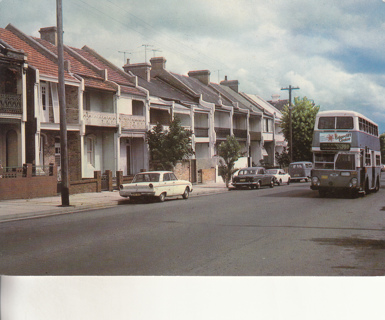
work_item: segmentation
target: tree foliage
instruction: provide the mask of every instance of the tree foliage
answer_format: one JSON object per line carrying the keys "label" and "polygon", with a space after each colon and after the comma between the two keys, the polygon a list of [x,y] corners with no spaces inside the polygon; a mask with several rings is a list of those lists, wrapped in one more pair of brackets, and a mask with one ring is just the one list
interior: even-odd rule
{"label": "tree foliage", "polygon": [[284,147],[282,152],[281,153],[277,152],[275,154],[276,162],[279,164],[280,168],[288,167],[290,163],[290,156],[288,152],[286,147]]}
{"label": "tree foliage", "polygon": [[240,145],[234,136],[227,136],[226,141],[222,142],[218,147],[218,154],[222,159],[220,160],[219,173],[222,177],[225,183],[227,188],[228,187],[234,173],[235,172],[234,167],[235,162],[242,156],[241,149]]}
{"label": "tree foliage", "polygon": [[385,133],[382,133],[380,136],[380,144],[381,156],[381,160],[384,165],[385,163]]}
{"label": "tree foliage", "polygon": [[176,118],[170,123],[169,131],[164,131],[162,125],[158,123],[152,130],[147,131],[147,135],[146,140],[148,144],[150,152],[150,157],[154,164],[156,164],[157,169],[166,170],[172,170],[175,166],[177,162],[192,155],[193,151],[191,141],[192,132],[189,130],[185,130],[181,125],[180,119]]}
{"label": "tree foliage", "polygon": [[[313,135],[315,119],[320,107],[316,105],[305,97],[301,99],[299,98],[294,98],[294,104],[292,107],[292,139],[293,137],[292,146],[292,153],[293,161],[312,161],[312,154],[311,150]],[[283,115],[281,126],[284,135],[287,141],[290,142],[290,131],[289,108],[287,104],[282,111]]]}

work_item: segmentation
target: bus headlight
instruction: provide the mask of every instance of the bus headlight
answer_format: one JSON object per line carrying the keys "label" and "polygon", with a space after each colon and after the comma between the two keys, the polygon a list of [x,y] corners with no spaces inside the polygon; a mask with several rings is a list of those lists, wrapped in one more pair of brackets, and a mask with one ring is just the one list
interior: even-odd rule
{"label": "bus headlight", "polygon": [[358,180],[357,178],[352,178],[350,181],[349,186],[350,188],[355,187],[357,186]]}
{"label": "bus headlight", "polygon": [[319,181],[318,177],[314,176],[312,178],[312,184],[316,186],[319,186],[320,185],[320,181]]}

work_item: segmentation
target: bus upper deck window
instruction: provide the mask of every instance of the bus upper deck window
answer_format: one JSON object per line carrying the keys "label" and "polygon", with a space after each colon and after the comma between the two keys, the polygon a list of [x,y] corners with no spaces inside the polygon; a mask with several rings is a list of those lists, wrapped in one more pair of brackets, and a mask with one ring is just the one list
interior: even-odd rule
{"label": "bus upper deck window", "polygon": [[318,125],[318,129],[334,129],[335,127],[335,117],[320,117],[319,120]]}
{"label": "bus upper deck window", "polygon": [[337,117],[337,122],[336,129],[353,129],[353,117]]}

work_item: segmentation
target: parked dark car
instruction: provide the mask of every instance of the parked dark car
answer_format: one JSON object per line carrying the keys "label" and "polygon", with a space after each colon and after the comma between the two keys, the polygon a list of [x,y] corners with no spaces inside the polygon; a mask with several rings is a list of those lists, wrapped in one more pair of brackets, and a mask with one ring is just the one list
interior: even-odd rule
{"label": "parked dark car", "polygon": [[267,174],[266,169],[262,167],[250,167],[244,168],[239,170],[237,174],[233,177],[232,184],[236,189],[247,188],[254,189],[258,189],[262,186],[268,186],[273,188],[275,183],[275,177],[271,174]]}

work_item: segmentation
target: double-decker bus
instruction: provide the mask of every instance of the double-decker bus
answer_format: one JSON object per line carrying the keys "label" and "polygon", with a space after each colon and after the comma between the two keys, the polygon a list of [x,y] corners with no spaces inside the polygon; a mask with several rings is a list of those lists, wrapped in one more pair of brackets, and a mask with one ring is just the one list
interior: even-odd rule
{"label": "double-decker bus", "polygon": [[378,125],[363,115],[352,111],[338,110],[340,111],[329,111],[319,112],[316,118],[314,131],[312,148],[313,156],[313,169],[311,175],[311,190],[318,190],[321,197],[331,192],[347,190],[353,197],[357,197],[359,193],[366,194],[370,192],[377,192],[380,187],[381,163],[380,141],[379,138]]}

